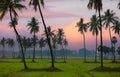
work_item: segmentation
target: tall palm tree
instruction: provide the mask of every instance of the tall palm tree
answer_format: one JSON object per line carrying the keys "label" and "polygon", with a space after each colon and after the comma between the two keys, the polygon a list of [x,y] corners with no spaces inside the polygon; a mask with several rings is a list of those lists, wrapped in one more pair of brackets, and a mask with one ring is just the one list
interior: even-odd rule
{"label": "tall palm tree", "polygon": [[116,62],[115,57],[115,44],[117,43],[117,39],[114,35],[111,40],[111,42],[112,42],[114,46],[113,47],[113,52],[112,50],[113,54],[113,62]]}
{"label": "tall palm tree", "polygon": [[89,0],[88,7],[87,5],[88,9],[90,9],[94,8],[96,11],[97,13],[98,11],[99,17],[99,21],[100,23],[99,22],[100,26],[100,35],[101,49],[101,68],[103,68],[103,47],[102,49],[103,45],[102,32],[102,23],[101,16],[102,4],[102,0]]}
{"label": "tall palm tree", "polygon": [[64,30],[61,28],[59,28],[57,34],[58,40],[58,44],[62,46],[61,47],[63,51],[63,52],[64,64],[66,62],[65,55],[65,53],[63,45],[63,40],[65,35],[64,34]]}
{"label": "tall palm tree", "polygon": [[46,40],[43,38],[41,38],[38,42],[39,46],[41,49],[41,60],[42,58],[42,48],[45,47],[46,43]]}
{"label": "tall palm tree", "polygon": [[5,50],[6,38],[4,36],[0,41],[0,43],[2,46],[3,47],[2,52],[2,58],[4,58],[5,56],[4,50],[5,52],[4,48]]}
{"label": "tall palm tree", "polygon": [[28,30],[30,30],[30,33],[33,34],[33,55],[32,62],[36,62],[34,61],[35,57],[35,52],[36,40],[36,34],[39,30],[39,23],[37,19],[34,18],[36,17],[32,17],[31,21],[28,22],[27,27],[28,25]]}
{"label": "tall palm tree", "polygon": [[97,60],[97,51],[98,45],[97,47],[98,43],[97,45],[97,39],[99,32],[99,26],[100,28],[98,17],[95,15],[93,15],[91,19],[89,25],[88,23],[90,32],[92,32],[92,34],[96,36],[96,45],[95,58],[95,63]]}
{"label": "tall palm tree", "polygon": [[117,20],[114,24],[114,26],[112,26],[112,31],[113,29],[114,33],[119,35],[120,38],[120,22],[118,21]]}
{"label": "tall palm tree", "polygon": [[[10,18],[13,26],[12,27],[14,29],[14,32],[15,32],[16,36],[17,37],[19,45],[20,44],[20,47],[21,47],[21,52],[22,52],[22,60],[23,60],[24,67],[26,69],[28,68],[26,64],[25,57],[24,58],[23,47],[21,43],[21,40],[18,32],[16,28],[16,24],[15,25],[14,18],[17,18],[18,17],[17,11],[19,11],[19,10],[22,11],[23,9],[26,9],[26,7],[23,5],[19,3],[22,2],[23,0],[0,0],[0,20],[2,20],[4,16],[7,14],[7,12],[9,12]],[[17,11],[16,10],[17,10]]]}
{"label": "tall palm tree", "polygon": [[118,21],[118,17],[116,17],[114,12],[112,10],[111,12],[109,8],[106,12],[103,13],[106,14],[102,16],[103,25],[106,25],[106,28],[109,28],[109,32],[111,45],[112,48],[112,44],[111,39],[112,39],[111,32],[111,26],[110,25],[112,22],[113,26],[116,21],[117,19]]}
{"label": "tall palm tree", "polygon": [[[7,43],[8,47],[13,48],[15,45],[15,43],[13,39],[9,38],[6,40],[6,45]],[[12,57],[14,58],[15,57],[14,53],[14,49],[12,50],[13,52]]]}
{"label": "tall palm tree", "polygon": [[53,70],[54,68],[54,62],[53,51],[52,46],[50,40],[48,36],[49,36],[47,30],[47,29],[44,18],[42,13],[41,6],[41,5],[44,6],[44,0],[30,0],[30,1],[29,5],[33,5],[36,12],[38,7],[39,11],[43,24],[45,31],[46,36],[48,45],[50,50],[51,55],[51,59],[52,63],[51,66]]}
{"label": "tall palm tree", "polygon": [[84,62],[86,62],[86,51],[85,38],[85,32],[87,32],[87,24],[85,24],[83,19],[82,17],[78,23],[77,22],[78,32],[80,32],[83,36],[83,38],[84,42],[83,40],[84,48]]}

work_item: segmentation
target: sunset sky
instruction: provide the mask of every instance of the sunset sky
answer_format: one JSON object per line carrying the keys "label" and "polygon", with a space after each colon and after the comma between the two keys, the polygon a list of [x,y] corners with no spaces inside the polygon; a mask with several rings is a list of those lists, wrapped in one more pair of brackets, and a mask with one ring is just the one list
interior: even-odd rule
{"label": "sunset sky", "polygon": [[[89,18],[90,19],[92,15],[96,13],[95,10],[88,10],[87,6],[88,2],[88,0],[44,0],[45,2],[45,6],[42,10],[44,15],[47,26],[52,26],[53,31],[54,29],[57,30],[59,28],[63,28],[65,32],[65,34],[69,44],[68,47],[69,49],[73,49],[77,50],[81,48],[83,48],[83,39],[82,35],[78,32],[78,28],[76,27],[76,23],[81,19],[79,18],[84,18],[85,22],[89,22]],[[19,31],[20,35],[28,36],[32,36],[31,35],[27,29],[26,26],[28,22],[31,18],[32,17],[36,17],[40,22],[40,31],[37,35],[40,37],[42,35],[40,35],[43,30],[43,27],[42,22],[40,17],[39,12],[35,12],[32,8],[32,7],[27,6],[28,8],[28,9],[18,13],[19,15],[19,25],[17,25],[17,30]],[[10,22],[9,14],[1,21],[0,22],[0,38],[5,37],[15,37],[15,35],[12,29],[8,26],[9,20]],[[117,10],[117,5],[119,1],[120,0],[103,0],[103,7],[102,14],[108,9],[109,9],[113,10],[116,14],[116,16],[120,17],[120,11],[118,8]],[[95,38],[89,31],[85,34],[86,36],[86,45],[88,49],[94,50],[95,46]],[[104,45],[106,45],[111,46],[108,44],[110,44],[108,32],[109,31],[104,29],[103,32],[103,37]],[[29,0],[25,0],[27,1],[22,4],[28,5]],[[120,38],[112,32],[112,35],[117,36],[120,41],[120,39]],[[120,45],[120,42],[119,40],[118,42],[117,45]],[[98,38],[98,42],[100,41]]]}

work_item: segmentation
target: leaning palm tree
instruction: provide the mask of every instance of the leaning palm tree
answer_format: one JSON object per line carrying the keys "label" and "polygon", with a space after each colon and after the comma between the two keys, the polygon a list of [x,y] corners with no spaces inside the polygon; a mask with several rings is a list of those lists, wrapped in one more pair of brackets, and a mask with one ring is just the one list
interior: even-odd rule
{"label": "leaning palm tree", "polygon": [[[19,3],[22,2],[23,0],[0,0],[0,20],[2,20],[7,13],[7,12],[9,12],[10,18],[12,23],[12,27],[14,31],[18,40],[18,42],[20,44],[21,52],[22,52],[22,60],[23,60],[24,67],[26,69],[28,68],[26,64],[25,57],[24,58],[23,47],[21,43],[21,39],[20,39],[20,36],[16,28],[16,24],[14,23],[14,18],[17,18],[18,17],[17,11],[22,11],[23,9],[26,9],[26,7],[23,5]],[[17,11],[16,10],[17,10]]]}
{"label": "leaning palm tree", "polygon": [[100,23],[99,22],[100,26],[100,35],[101,49],[101,68],[103,68],[103,47],[102,49],[103,45],[102,32],[102,23],[101,16],[102,4],[102,0],[89,0],[88,7],[87,5],[88,9],[90,9],[94,8],[96,11],[97,13],[98,11],[99,17],[99,21]]}
{"label": "leaning palm tree", "polygon": [[115,57],[115,44],[117,43],[117,39],[114,35],[111,40],[111,42],[112,42],[114,46],[113,47],[113,52],[112,50],[113,54],[113,62],[116,62]]}
{"label": "leaning palm tree", "polygon": [[39,46],[41,49],[40,53],[41,51],[41,60],[42,58],[42,52],[43,46],[44,48],[46,44],[46,40],[43,38],[41,38],[38,42]]}
{"label": "leaning palm tree", "polygon": [[78,32],[80,32],[83,36],[83,38],[84,42],[83,40],[84,48],[84,62],[86,62],[86,51],[85,38],[85,32],[87,32],[87,24],[85,24],[83,19],[82,17],[78,23],[77,22]]}
{"label": "leaning palm tree", "polygon": [[51,43],[49,37],[47,30],[47,29],[44,19],[41,8],[41,5],[44,6],[44,0],[30,0],[30,1],[29,5],[33,5],[36,12],[38,8],[39,10],[39,11],[43,24],[45,31],[47,42],[50,50],[51,56],[51,62],[52,60],[51,64],[52,62],[51,66],[53,70],[54,68],[54,62],[53,51]]}
{"label": "leaning palm tree", "polygon": [[12,55],[13,59],[15,57],[14,53],[14,49],[13,48],[15,45],[15,41],[13,39],[9,38],[6,40],[6,45],[7,43],[8,47],[12,48],[13,53]]}
{"label": "leaning palm tree", "polygon": [[104,24],[106,28],[109,28],[109,32],[111,45],[112,48],[112,42],[111,41],[112,37],[111,32],[111,26],[110,26],[112,22],[113,26],[114,24],[118,19],[118,17],[116,17],[114,11],[113,13],[113,9],[111,12],[109,8],[105,13],[104,11],[104,15],[102,16],[103,26]]}
{"label": "leaning palm tree", "polygon": [[5,52],[4,48],[5,50],[6,38],[3,37],[0,41],[1,46],[3,47],[2,52],[2,58],[6,57],[5,56],[5,54],[4,50]]}
{"label": "leaning palm tree", "polygon": [[33,34],[33,55],[32,62],[34,62],[35,56],[35,52],[36,40],[36,34],[39,30],[39,23],[37,19],[36,20],[34,16],[31,20],[31,21],[28,22],[27,27],[28,25],[28,30],[30,30],[30,33]]}
{"label": "leaning palm tree", "polygon": [[90,26],[88,26],[90,31],[91,33],[92,31],[92,34],[96,36],[96,46],[95,57],[95,63],[97,60],[97,50],[98,46],[97,45],[98,45],[97,40],[99,32],[99,26],[100,28],[98,17],[95,15],[93,15],[88,25]]}
{"label": "leaning palm tree", "polygon": [[119,35],[120,38],[120,22],[118,21],[117,20],[114,24],[114,26],[112,26],[112,31],[113,29],[114,33]]}

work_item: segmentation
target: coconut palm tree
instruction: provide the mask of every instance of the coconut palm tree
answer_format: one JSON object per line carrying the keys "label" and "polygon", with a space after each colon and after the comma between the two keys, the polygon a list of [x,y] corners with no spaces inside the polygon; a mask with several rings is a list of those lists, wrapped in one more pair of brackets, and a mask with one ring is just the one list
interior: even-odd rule
{"label": "coconut palm tree", "polygon": [[31,54],[30,55],[30,50],[32,47],[32,39],[31,38],[27,38],[27,46],[29,50],[28,49],[29,54],[28,58],[30,58]]}
{"label": "coconut palm tree", "polygon": [[39,46],[41,49],[41,60],[42,58],[42,48],[45,47],[46,43],[46,40],[43,38],[41,38],[38,42]]}
{"label": "coconut palm tree", "polygon": [[[16,28],[16,25],[14,21],[14,18],[17,18],[18,17],[17,11],[22,11],[23,9],[26,9],[26,7],[23,5],[19,3],[22,2],[23,0],[0,0],[0,20],[2,20],[7,13],[7,12],[9,12],[10,18],[13,26],[12,27],[15,33],[18,40],[19,45],[20,44],[21,52],[22,52],[22,60],[23,60],[24,67],[26,69],[28,68],[26,64],[25,57],[24,58],[23,47],[21,43],[21,40],[18,32]],[[16,11],[16,10],[18,10]]]}
{"label": "coconut palm tree", "polygon": [[118,21],[116,21],[112,27],[112,29],[114,32],[114,33],[119,35],[120,38],[120,22]]}
{"label": "coconut palm tree", "polygon": [[[8,47],[13,48],[15,46],[15,43],[13,39],[9,38],[6,40],[6,45],[7,43]],[[14,53],[14,49],[13,49],[13,53],[12,57],[14,58],[15,57]]]}
{"label": "coconut palm tree", "polygon": [[37,11],[38,8],[39,10],[39,11],[43,24],[45,31],[47,42],[50,50],[51,56],[51,62],[52,60],[51,65],[52,69],[54,69],[54,62],[53,51],[51,43],[49,37],[47,30],[47,29],[44,19],[41,8],[41,5],[44,6],[44,0],[30,0],[30,1],[29,5],[33,5],[34,6],[34,10]]}
{"label": "coconut palm tree", "polygon": [[[66,50],[67,50],[66,47],[67,49],[68,43],[68,42],[66,38],[63,39],[63,43],[64,45]],[[67,55],[65,51],[66,58],[67,60]]]}
{"label": "coconut palm tree", "polygon": [[110,25],[112,22],[113,26],[116,21],[117,19],[118,21],[118,17],[116,17],[114,11],[113,13],[113,9],[112,12],[109,8],[106,12],[103,13],[106,14],[102,16],[103,26],[104,24],[106,28],[109,28],[109,32],[111,45],[112,48],[112,44],[111,39],[112,39],[111,32],[111,26]]}
{"label": "coconut palm tree", "polygon": [[3,47],[2,52],[2,58],[6,57],[5,56],[5,54],[4,50],[5,52],[4,48],[5,50],[6,38],[4,36],[0,41],[1,46]]}
{"label": "coconut palm tree", "polygon": [[63,52],[64,64],[66,62],[65,55],[65,53],[63,45],[63,40],[65,35],[63,34],[65,34],[63,29],[61,28],[59,28],[57,32],[58,42],[58,43],[61,47],[63,51]]}
{"label": "coconut palm tree", "polygon": [[77,22],[78,32],[80,32],[83,36],[83,38],[84,42],[83,40],[84,48],[84,62],[86,62],[86,51],[85,38],[85,32],[87,32],[87,24],[85,24],[83,19],[82,17],[78,23]]}
{"label": "coconut palm tree", "polygon": [[119,56],[119,60],[120,58],[120,45],[117,49],[118,54]]}
{"label": "coconut palm tree", "polygon": [[113,47],[113,52],[112,50],[113,54],[113,62],[116,62],[115,57],[115,44],[117,43],[117,39],[114,35],[111,40],[111,42],[112,42],[114,46]]}
{"label": "coconut palm tree", "polygon": [[99,26],[100,28],[98,17],[95,15],[94,14],[90,20],[89,25],[88,23],[89,27],[88,25],[90,32],[92,32],[92,34],[96,36],[96,45],[95,58],[95,63],[97,60],[97,50],[98,46],[97,39],[99,32]]}
{"label": "coconut palm tree", "polygon": [[35,52],[36,40],[36,34],[39,30],[39,23],[37,19],[34,18],[36,17],[32,17],[31,21],[28,22],[27,27],[28,25],[28,30],[30,30],[30,33],[33,34],[33,55],[32,62],[36,62],[34,61],[35,57]]}
{"label": "coconut palm tree", "polygon": [[101,68],[103,68],[103,47],[102,49],[103,45],[102,32],[102,23],[101,16],[102,4],[102,0],[89,0],[88,7],[87,5],[88,9],[90,9],[94,8],[96,11],[97,13],[98,11],[99,17],[99,21],[100,23],[99,22],[100,26],[100,35],[101,49]]}
{"label": "coconut palm tree", "polygon": [[22,40],[22,44],[24,49],[24,54],[25,54],[28,47],[28,43],[29,45],[27,38],[25,36],[20,40]]}

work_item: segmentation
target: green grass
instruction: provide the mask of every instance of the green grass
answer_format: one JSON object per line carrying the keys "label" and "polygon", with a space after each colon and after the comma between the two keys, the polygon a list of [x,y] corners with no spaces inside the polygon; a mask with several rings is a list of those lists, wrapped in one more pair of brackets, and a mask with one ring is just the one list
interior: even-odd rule
{"label": "green grass", "polygon": [[109,60],[104,60],[104,67],[107,67],[103,69],[103,71],[100,70],[100,68],[96,68],[100,66],[100,63],[96,63],[92,62],[95,60],[87,60],[90,62],[86,63],[83,63],[83,60],[79,59],[69,59],[68,58],[67,63],[62,63],[62,60],[59,59],[55,64],[56,67],[62,71],[59,71],[54,72],[46,71],[41,69],[50,67],[50,60],[46,59],[36,59],[36,61],[37,62],[33,63],[32,64],[30,59],[27,59],[27,64],[30,69],[34,69],[32,70],[23,70],[23,65],[20,59],[0,59],[0,77],[120,77],[120,60],[119,63],[111,63],[111,61]]}

